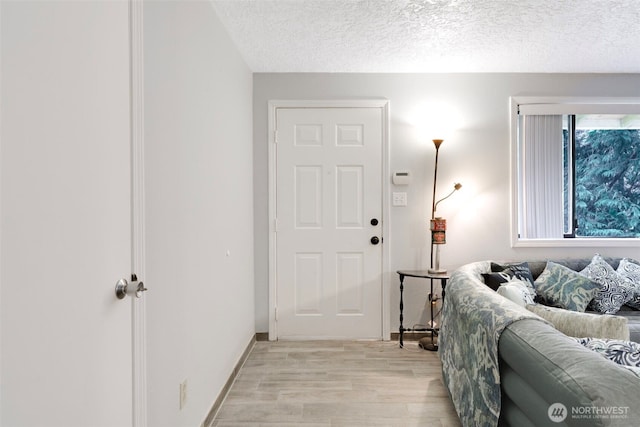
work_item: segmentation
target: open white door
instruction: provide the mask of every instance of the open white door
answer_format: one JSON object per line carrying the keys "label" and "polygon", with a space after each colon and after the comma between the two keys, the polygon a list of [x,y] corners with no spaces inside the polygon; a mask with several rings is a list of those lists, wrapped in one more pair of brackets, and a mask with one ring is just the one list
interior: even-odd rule
{"label": "open white door", "polygon": [[384,108],[279,108],[276,112],[276,225],[275,230],[277,337],[287,339],[381,339],[383,335],[383,177]]}
{"label": "open white door", "polygon": [[131,180],[129,39],[129,3],[124,1],[40,1],[1,2],[2,78],[1,155],[1,235],[1,362],[2,366],[1,425],[6,426],[124,427],[132,425],[132,298],[117,300],[114,290],[117,280],[131,275]]}

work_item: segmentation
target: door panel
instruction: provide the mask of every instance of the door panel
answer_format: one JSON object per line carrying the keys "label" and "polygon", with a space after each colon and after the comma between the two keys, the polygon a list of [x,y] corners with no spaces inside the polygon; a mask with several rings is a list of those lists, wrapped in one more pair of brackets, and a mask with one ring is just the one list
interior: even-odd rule
{"label": "door panel", "polygon": [[336,228],[358,228],[362,229],[364,224],[363,212],[364,198],[364,172],[362,166],[337,166],[336,171],[337,180],[336,191],[337,191],[335,203],[336,209]]}
{"label": "door panel", "polygon": [[337,297],[337,315],[342,315],[355,314],[364,315],[364,304],[362,287],[364,272],[364,261],[362,253],[338,253],[336,256],[336,268],[337,272],[336,277]]}
{"label": "door panel", "polygon": [[131,274],[130,142],[128,14],[128,2],[1,2],[2,73],[1,196],[1,302],[2,376],[1,424],[5,426],[130,426],[132,421],[131,322],[131,299],[117,300],[113,291],[117,280]]}
{"label": "door panel", "polygon": [[295,307],[294,311],[297,316],[312,315],[322,315],[322,309],[321,305],[323,277],[323,253],[296,253],[294,290],[295,298]]}
{"label": "door panel", "polygon": [[381,225],[371,226],[369,218],[382,218],[382,110],[378,108],[285,108],[278,110],[276,119],[278,132],[276,185],[277,189],[276,212],[278,223],[276,238],[276,302],[278,310],[277,333],[278,338],[382,338],[382,245],[373,245],[369,240],[375,235],[382,239]]}
{"label": "door panel", "polygon": [[295,221],[297,229],[308,228],[313,228],[318,229],[322,227],[322,214],[323,216],[322,203],[323,186],[322,177],[322,168],[318,166],[295,166],[295,196],[294,200],[295,206]]}

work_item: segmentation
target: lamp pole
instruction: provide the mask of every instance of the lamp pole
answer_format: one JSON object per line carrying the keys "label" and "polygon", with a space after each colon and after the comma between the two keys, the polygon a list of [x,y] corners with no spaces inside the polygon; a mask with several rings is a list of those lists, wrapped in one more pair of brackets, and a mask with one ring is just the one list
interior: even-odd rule
{"label": "lamp pole", "polygon": [[[439,149],[441,144],[443,143],[443,139],[434,139],[433,142],[435,146],[436,151],[435,158],[434,177],[433,184],[432,210],[431,220],[435,220],[436,198],[437,181],[438,161]],[[434,266],[433,255],[434,244],[432,238],[431,244],[430,259],[430,267],[432,270]]]}

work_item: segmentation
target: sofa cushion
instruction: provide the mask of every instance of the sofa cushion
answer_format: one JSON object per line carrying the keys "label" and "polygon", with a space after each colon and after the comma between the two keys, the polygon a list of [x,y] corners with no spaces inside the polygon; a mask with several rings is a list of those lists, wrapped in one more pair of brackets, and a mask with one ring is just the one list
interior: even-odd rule
{"label": "sofa cushion", "polygon": [[583,270],[580,273],[592,280],[596,282],[600,285],[593,298],[591,305],[596,311],[607,314],[614,314],[619,311],[622,306],[633,298],[634,286],[630,281],[621,276],[597,253],[592,259],[591,263]]}
{"label": "sofa cushion", "polygon": [[585,338],[575,338],[582,345],[602,355],[608,359],[618,364],[628,366],[640,367],[640,344],[625,340],[620,340],[604,339],[587,337]]}
{"label": "sofa cushion", "polygon": [[588,278],[568,268],[556,263],[549,261],[545,269],[535,281],[535,289],[544,304],[558,307],[574,311],[583,312],[594,296],[599,287],[599,285]]}
{"label": "sofa cushion", "polygon": [[525,282],[514,277],[512,280],[499,286],[497,293],[523,307],[524,307],[528,304],[534,304],[534,299],[529,287]]}
{"label": "sofa cushion", "polygon": [[633,283],[634,286],[633,297],[625,304],[636,309],[640,309],[640,267],[637,263],[632,260],[627,258],[623,258],[620,262],[617,270],[616,271],[620,276],[627,279]]}
{"label": "sofa cushion", "polygon": [[613,315],[604,315],[592,313],[583,313],[554,307],[550,307],[538,304],[525,306],[527,309],[548,321],[559,331],[571,337],[591,337],[612,339],[629,340],[630,336],[630,332],[627,318]]}
{"label": "sofa cushion", "polygon": [[626,305],[624,305],[621,309],[616,315],[617,316],[625,317],[627,320],[630,334],[630,338],[629,340],[640,343],[640,311],[632,308]]}

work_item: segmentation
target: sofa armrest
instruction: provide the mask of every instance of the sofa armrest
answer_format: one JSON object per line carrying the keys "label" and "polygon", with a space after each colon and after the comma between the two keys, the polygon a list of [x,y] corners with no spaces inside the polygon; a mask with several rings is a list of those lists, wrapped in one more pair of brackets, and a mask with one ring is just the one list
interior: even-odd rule
{"label": "sofa armrest", "polygon": [[[517,419],[527,419],[534,426],[554,426],[561,425],[550,421],[547,411],[552,404],[561,403],[568,409],[564,426],[595,426],[599,425],[630,426],[640,415],[640,379],[629,370],[605,359],[599,354],[560,334],[551,327],[528,319],[510,324],[504,331],[499,342],[500,370],[503,406],[501,425],[525,425],[521,423],[513,424],[507,420],[510,413],[519,413]],[[625,412],[620,418],[594,417],[590,419],[580,418],[580,414],[592,409],[597,410],[603,408],[619,408]],[[528,385],[523,389],[522,384]]]}

